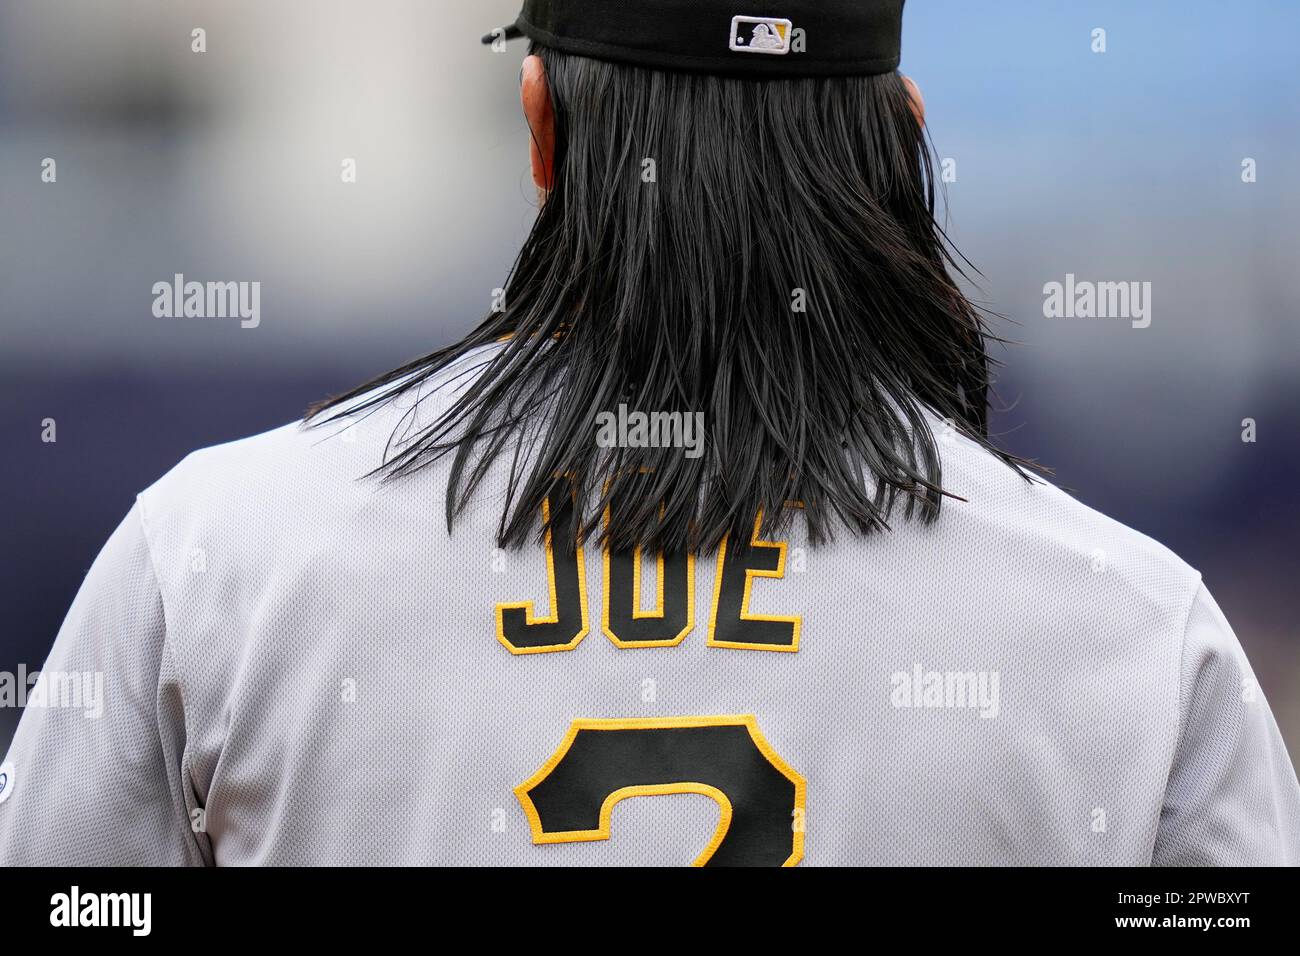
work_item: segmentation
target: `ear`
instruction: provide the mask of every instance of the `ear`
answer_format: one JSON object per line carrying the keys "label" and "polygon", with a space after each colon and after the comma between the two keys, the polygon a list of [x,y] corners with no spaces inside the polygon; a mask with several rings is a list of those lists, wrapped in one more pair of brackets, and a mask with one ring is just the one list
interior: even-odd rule
{"label": "ear", "polygon": [[911,100],[912,109],[917,121],[921,126],[925,125],[926,106],[922,94],[917,84],[908,76],[903,75],[902,79],[907,89]]}
{"label": "ear", "polygon": [[549,191],[553,187],[554,174],[555,130],[554,115],[542,60],[537,55],[530,55],[525,59],[521,75],[521,101],[525,118],[531,133],[531,163],[533,180],[539,190]]}

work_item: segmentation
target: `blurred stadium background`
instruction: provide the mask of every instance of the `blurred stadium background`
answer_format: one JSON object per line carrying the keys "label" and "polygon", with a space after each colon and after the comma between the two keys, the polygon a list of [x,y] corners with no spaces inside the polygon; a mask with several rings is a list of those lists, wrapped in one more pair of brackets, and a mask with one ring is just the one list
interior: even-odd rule
{"label": "blurred stadium background", "polygon": [[[191,450],[284,424],[314,400],[448,341],[484,313],[534,215],[524,127],[517,111],[518,45],[502,56],[478,45],[479,34],[513,19],[519,0],[222,0],[0,0],[0,491],[5,499],[0,670],[39,667],[92,558],[139,492]],[[948,186],[950,234],[983,273],[977,299],[1012,319],[996,329],[1016,343],[1003,351],[997,431],[1008,448],[1048,463],[1081,499],[1167,544],[1200,570],[1246,646],[1295,757],[1300,758],[1300,507],[1300,287],[1298,277],[1300,6],[1288,0],[1043,3],[1039,0],[911,0],[906,18],[903,68],[923,86],[938,155],[956,160],[957,181]],[[1083,279],[1152,281],[1153,324],[1144,330],[1123,321],[1043,319],[1042,286],[1069,273]],[[153,318],[151,286],[178,273],[200,279],[262,282],[262,324]],[[19,713],[0,709],[0,748],[6,746]],[[357,159],[358,183],[340,183],[343,158]],[[43,158],[57,160],[57,185],[40,182]],[[193,28],[207,30],[207,53],[190,52]],[[44,418],[57,420],[58,443],[39,440]],[[1240,181],[1245,157],[1258,162],[1258,183]],[[1241,442],[1242,419],[1258,422],[1258,442]],[[1107,52],[1092,53],[1090,33],[1105,28]]]}

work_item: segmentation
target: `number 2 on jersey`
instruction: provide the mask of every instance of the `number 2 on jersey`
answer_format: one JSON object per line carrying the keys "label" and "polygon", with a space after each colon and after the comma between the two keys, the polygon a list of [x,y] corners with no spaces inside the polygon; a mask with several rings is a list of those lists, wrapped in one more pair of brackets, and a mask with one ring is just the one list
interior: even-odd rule
{"label": "number 2 on jersey", "polygon": [[559,748],[540,770],[514,790],[528,818],[535,845],[610,840],[613,808],[625,798],[687,793],[708,796],[720,806],[719,823],[710,841],[694,861],[695,866],[794,866],[803,856],[805,780],[769,746],[752,715],[694,717],[574,720]]}

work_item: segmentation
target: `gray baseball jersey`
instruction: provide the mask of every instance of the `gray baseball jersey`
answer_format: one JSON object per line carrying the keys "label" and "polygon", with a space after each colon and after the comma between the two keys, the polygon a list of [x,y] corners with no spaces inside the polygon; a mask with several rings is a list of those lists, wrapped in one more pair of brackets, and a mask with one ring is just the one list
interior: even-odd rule
{"label": "gray baseball jersey", "polygon": [[1157,543],[1100,515],[1048,484],[1030,483],[937,422],[950,500],[933,526],[899,520],[891,532],[810,547],[797,529],[786,541],[730,540],[717,556],[608,555],[555,540],[514,553],[494,548],[505,477],[497,470],[449,534],[443,517],[445,464],[384,486],[361,477],[378,464],[394,428],[430,420],[455,384],[331,428],[292,427],[191,455],[139,498],[90,571],[36,683],[0,778],[0,862],[7,864],[422,864],[511,865],[826,864],[1293,864],[1300,860],[1300,789],[1274,720],[1231,628],[1193,570]]}

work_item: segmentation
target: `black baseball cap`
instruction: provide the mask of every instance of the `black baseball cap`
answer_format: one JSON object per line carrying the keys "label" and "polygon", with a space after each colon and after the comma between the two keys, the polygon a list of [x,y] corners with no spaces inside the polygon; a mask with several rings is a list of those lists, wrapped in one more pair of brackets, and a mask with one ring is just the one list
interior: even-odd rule
{"label": "black baseball cap", "polygon": [[578,55],[649,67],[761,78],[800,76],[865,75],[894,72],[900,63],[903,0],[526,0],[517,21],[482,38],[485,45],[526,36],[541,45]]}

